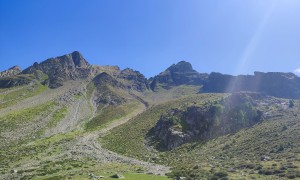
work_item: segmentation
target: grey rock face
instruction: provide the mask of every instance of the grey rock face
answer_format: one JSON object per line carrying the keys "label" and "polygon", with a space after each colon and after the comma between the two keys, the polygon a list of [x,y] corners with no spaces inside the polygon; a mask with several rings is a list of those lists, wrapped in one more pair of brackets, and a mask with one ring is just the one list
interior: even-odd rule
{"label": "grey rock face", "polygon": [[113,87],[115,91],[116,90],[119,88],[123,89],[125,86],[110,75],[104,72],[95,77],[93,80],[93,81],[95,88],[95,104],[96,102],[97,106],[106,105],[117,105],[122,103],[126,101],[124,98],[119,95],[114,91],[110,88]]}
{"label": "grey rock face", "polygon": [[174,86],[183,85],[201,85],[207,78],[207,74],[203,74],[199,73],[193,69],[191,64],[190,63],[185,61],[181,61],[180,63],[174,64],[167,69],[163,72],[153,78],[150,85],[151,89],[155,91],[160,86],[165,89],[168,89]]}
{"label": "grey rock face", "polygon": [[17,75],[18,74],[21,72],[21,68],[18,66],[14,66],[4,71],[0,72],[0,78],[8,77]]}
{"label": "grey rock face", "polygon": [[282,98],[291,98],[300,99],[300,78],[292,73],[269,72],[267,73],[259,72],[255,72],[254,75],[243,75],[235,76],[218,73],[211,73],[208,78],[207,82],[204,83],[203,92],[234,92],[247,91],[263,93],[269,95]]}
{"label": "grey rock face", "polygon": [[118,76],[116,77],[124,81],[127,86],[128,89],[130,89],[142,92],[148,89],[149,89],[148,81],[147,80],[144,75],[137,71],[135,71],[129,68],[125,68],[127,69],[122,70]]}
{"label": "grey rock face", "polygon": [[49,80],[49,87],[51,88],[55,88],[63,85],[63,82],[67,80],[73,80],[83,78],[87,78],[90,74],[91,72],[89,63],[86,61],[78,51],[73,52],[73,53],[58,57],[48,59],[39,64],[40,63],[34,63],[34,64],[23,71],[22,70],[22,74],[35,74],[39,71],[43,73],[48,76]]}
{"label": "grey rock face", "polygon": [[250,127],[262,120],[263,113],[256,109],[252,100],[248,95],[240,94],[233,94],[224,100],[217,103],[210,103],[203,106],[191,106],[184,109],[172,109],[166,114],[162,116],[152,131],[154,135],[160,142],[160,148],[170,150],[192,140],[206,140],[230,133],[233,133],[243,128]]}

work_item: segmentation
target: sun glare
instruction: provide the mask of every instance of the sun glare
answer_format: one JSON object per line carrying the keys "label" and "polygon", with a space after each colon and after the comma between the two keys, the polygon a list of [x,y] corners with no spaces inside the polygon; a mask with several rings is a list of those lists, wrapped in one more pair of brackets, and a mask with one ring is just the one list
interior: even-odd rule
{"label": "sun glare", "polygon": [[[263,17],[259,23],[256,29],[253,33],[252,37],[249,42],[244,51],[236,67],[235,74],[243,74],[246,70],[247,66],[249,66],[251,59],[252,54],[255,52],[256,48],[261,40],[263,32],[267,24],[271,17],[276,5],[277,5],[277,1],[272,1],[270,5],[266,11]],[[233,79],[228,85],[227,90],[228,92],[232,91],[237,88],[238,90],[236,79]]]}

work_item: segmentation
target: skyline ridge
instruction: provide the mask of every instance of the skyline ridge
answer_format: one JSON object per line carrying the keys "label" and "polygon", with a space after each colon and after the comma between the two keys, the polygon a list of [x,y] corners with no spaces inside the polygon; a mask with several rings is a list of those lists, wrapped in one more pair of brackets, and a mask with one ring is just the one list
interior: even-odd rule
{"label": "skyline ridge", "polygon": [[[277,71],[273,71],[267,72],[256,70],[254,71],[250,74],[228,74],[211,70],[210,72],[202,72],[195,69],[193,65],[190,61],[186,60],[180,60],[170,65],[166,68],[161,70],[160,72],[162,72],[170,68],[174,65],[176,65],[182,63],[189,63],[192,67],[192,69],[199,73],[209,74],[214,73],[220,73],[226,75],[238,76],[241,75],[255,75],[255,72],[270,73],[291,73],[299,77],[300,77],[300,68],[297,69],[293,71],[287,72]],[[61,57],[69,55],[73,55],[75,53],[82,57],[89,63],[90,63],[88,59],[86,59],[84,55],[78,50],[77,50],[72,51],[72,52],[61,55],[50,57],[44,60],[32,62],[31,65],[30,65],[26,67],[22,67],[19,65],[18,64],[12,65],[8,68],[6,69],[0,70],[0,72],[3,72],[10,69],[14,67],[20,67],[22,71],[26,69],[32,65],[36,62],[39,64],[45,61]],[[143,74],[144,73],[131,67],[125,67],[123,68],[118,65],[105,64],[101,65],[97,64],[91,64],[89,65],[106,66],[116,66],[120,68],[120,70],[123,70],[127,68],[137,71]],[[148,79],[153,77],[159,74],[160,73],[156,74],[155,74],[149,77],[145,76]]]}

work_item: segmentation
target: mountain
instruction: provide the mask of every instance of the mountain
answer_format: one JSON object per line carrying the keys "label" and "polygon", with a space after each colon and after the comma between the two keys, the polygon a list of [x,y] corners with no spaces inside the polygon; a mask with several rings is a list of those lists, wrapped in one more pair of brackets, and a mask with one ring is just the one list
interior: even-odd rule
{"label": "mountain", "polygon": [[2,78],[16,75],[20,73],[21,72],[21,68],[18,66],[14,66],[10,68],[9,69],[2,72],[0,72],[0,78]]}
{"label": "mountain", "polygon": [[291,179],[300,178],[299,144],[300,130],[300,82],[299,77],[291,73],[271,72],[267,73],[257,72],[252,75],[241,75],[235,76],[218,73],[198,73],[189,62],[181,61],[148,80],[141,72],[129,68],[121,69],[117,66],[104,66],[92,65],[77,51],[68,54],[36,63],[22,71],[16,66],[0,73],[0,179],[98,179],[102,178],[151,179]]}
{"label": "mountain", "polygon": [[300,83],[300,78],[292,73],[268,72],[270,73],[256,72],[255,71],[254,76],[250,75],[242,75],[236,76],[226,75],[219,73],[211,73],[208,77],[208,79],[205,83],[203,90],[203,92],[234,92],[245,91],[258,92],[277,97],[283,98],[287,98],[300,99],[300,89],[299,91]]}
{"label": "mountain", "polygon": [[122,70],[118,76],[116,77],[122,80],[128,82],[126,83],[129,89],[133,89],[142,92],[148,90],[149,90],[149,85],[147,80],[144,75],[137,71],[135,71],[129,68],[125,68],[127,69]]}
{"label": "mountain", "polygon": [[193,69],[191,64],[189,62],[183,61],[178,62],[180,63],[174,64],[168,68],[163,72],[153,78],[150,84],[151,89],[155,91],[157,91],[160,87],[165,89],[169,89],[172,87],[182,85],[199,85],[203,84],[206,80],[207,78],[207,74],[203,74],[199,73]]}
{"label": "mountain", "polygon": [[261,122],[263,118],[262,103],[259,101],[266,102],[266,98],[256,94],[247,94],[243,93],[241,94],[234,94],[219,101],[207,103],[199,106],[195,105],[190,106],[185,109],[176,108],[169,111],[164,115],[162,115],[156,125],[152,130],[156,138],[161,140],[158,148],[170,150],[179,146],[192,140],[204,141],[218,137],[223,135],[235,133],[241,129],[251,127],[257,123]]}
{"label": "mountain", "polygon": [[82,56],[78,51],[73,52],[73,53],[58,57],[48,59],[39,64],[39,63],[35,62],[33,65],[22,71],[22,74],[33,74],[39,79],[43,77],[43,76],[47,76],[47,80],[50,88],[55,88],[63,85],[63,82],[67,80],[73,80],[81,78],[86,78],[89,76],[90,72],[90,66],[89,64]]}

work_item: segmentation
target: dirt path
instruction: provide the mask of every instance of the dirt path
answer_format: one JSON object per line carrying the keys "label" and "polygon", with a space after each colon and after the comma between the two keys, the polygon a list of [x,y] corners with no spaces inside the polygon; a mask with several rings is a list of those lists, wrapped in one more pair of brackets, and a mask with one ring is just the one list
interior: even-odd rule
{"label": "dirt path", "polygon": [[[61,156],[78,157],[89,157],[97,160],[101,162],[115,162],[124,163],[130,165],[135,164],[144,167],[150,173],[163,175],[167,172],[169,172],[169,167],[164,166],[146,162],[140,161],[136,159],[123,156],[103,148],[98,140],[100,138],[106,135],[112,129],[125,123],[134,117],[143,112],[147,109],[146,104],[142,101],[140,105],[136,110],[125,117],[114,121],[99,131],[88,133],[82,134],[81,136],[77,137],[74,143],[70,144],[70,147],[68,147],[68,151],[64,152]],[[96,108],[95,104],[92,104],[94,109],[94,113],[96,112],[95,109]],[[95,116],[94,114],[92,118]]]}
{"label": "dirt path", "polygon": [[[40,162],[49,161],[60,161],[65,158],[76,159],[80,159],[88,157],[97,161],[100,163],[105,163],[116,162],[131,165],[137,165],[143,167],[147,172],[155,174],[163,175],[167,172],[169,172],[169,167],[164,166],[142,161],[132,158],[117,154],[102,147],[101,143],[99,142],[99,138],[105,136],[110,130],[123,124],[146,110],[148,104],[137,96],[131,96],[140,102],[140,105],[133,112],[122,118],[115,120],[99,131],[87,132],[80,134],[70,141],[64,141],[59,146],[63,148],[62,153],[49,156],[42,157],[38,160],[31,160],[22,164],[22,169],[26,169],[39,166]],[[87,99],[85,94],[82,97],[74,101],[69,104],[69,114],[53,128],[46,130],[45,135],[48,137],[56,134],[69,132],[73,130],[78,130],[82,129],[85,122],[95,117],[97,108],[93,100],[93,94],[91,99]],[[77,84],[72,83],[68,86],[66,86],[61,89],[51,90],[52,89],[47,90],[38,96],[26,99],[16,105],[12,106],[13,109],[19,109],[48,101],[55,98],[60,94],[62,95],[74,87],[82,87],[86,84],[81,83]],[[55,148],[56,145],[50,147],[47,151]]]}

